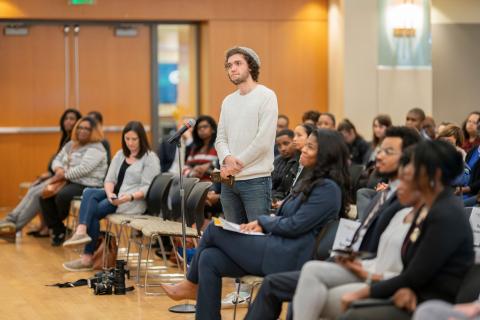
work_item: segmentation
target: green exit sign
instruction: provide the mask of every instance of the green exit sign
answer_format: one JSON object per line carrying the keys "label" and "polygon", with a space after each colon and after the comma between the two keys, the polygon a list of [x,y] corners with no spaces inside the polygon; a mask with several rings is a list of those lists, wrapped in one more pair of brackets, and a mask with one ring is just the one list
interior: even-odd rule
{"label": "green exit sign", "polygon": [[69,3],[72,5],[93,5],[95,2],[95,0],[69,0]]}

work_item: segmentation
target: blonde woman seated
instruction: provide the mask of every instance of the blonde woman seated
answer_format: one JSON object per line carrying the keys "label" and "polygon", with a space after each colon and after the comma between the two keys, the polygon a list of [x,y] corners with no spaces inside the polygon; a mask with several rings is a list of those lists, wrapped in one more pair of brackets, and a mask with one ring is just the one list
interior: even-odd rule
{"label": "blonde woman seated", "polygon": [[143,125],[139,122],[133,120],[124,127],[122,134],[122,148],[113,158],[105,180],[103,189],[88,188],[84,190],[79,215],[79,224],[72,238],[65,242],[63,246],[73,246],[85,244],[84,253],[81,258],[63,264],[64,268],[70,271],[87,271],[92,269],[92,258],[100,231],[100,220],[109,214],[116,212],[138,214],[142,214],[146,209],[145,197],[152,181],[160,172],[159,160],[155,153],[151,151]]}
{"label": "blonde woman seated", "polygon": [[107,169],[107,164],[105,148],[100,142],[103,137],[97,126],[97,122],[93,118],[87,117],[83,117],[76,124],[72,132],[71,141],[67,143],[57,155],[52,164],[52,168],[55,174],[50,180],[49,184],[60,181],[66,181],[66,184],[55,196],[40,200],[40,204],[45,221],[52,234],[52,246],[58,246],[62,244],[65,239],[65,234],[66,228],[62,221],[69,215],[70,203],[73,198],[82,194],[84,188],[89,187],[98,187],[102,185]]}

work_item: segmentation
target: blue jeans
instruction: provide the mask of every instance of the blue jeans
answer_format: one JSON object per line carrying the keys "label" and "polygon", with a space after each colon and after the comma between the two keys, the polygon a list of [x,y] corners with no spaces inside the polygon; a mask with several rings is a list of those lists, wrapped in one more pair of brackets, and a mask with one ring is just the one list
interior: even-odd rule
{"label": "blue jeans", "polygon": [[262,177],[246,180],[236,181],[232,187],[222,184],[220,200],[223,208],[226,220],[239,224],[253,221],[263,214],[268,214],[271,206],[271,192],[272,186],[271,177]]}
{"label": "blue jeans", "polygon": [[116,212],[116,207],[109,202],[106,196],[104,189],[90,188],[86,188],[83,192],[79,215],[79,224],[85,224],[87,227],[87,233],[93,240],[85,246],[84,253],[87,254],[93,254],[100,234],[100,220],[112,213]]}

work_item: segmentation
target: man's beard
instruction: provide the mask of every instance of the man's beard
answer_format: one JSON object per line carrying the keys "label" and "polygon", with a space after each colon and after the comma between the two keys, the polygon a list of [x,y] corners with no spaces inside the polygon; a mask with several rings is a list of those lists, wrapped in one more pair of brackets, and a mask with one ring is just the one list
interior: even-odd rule
{"label": "man's beard", "polygon": [[248,74],[245,76],[241,75],[234,80],[229,76],[229,79],[233,84],[238,85],[244,82],[246,82],[247,78],[248,78]]}
{"label": "man's beard", "polygon": [[397,176],[398,172],[398,170],[395,170],[387,172],[381,172],[377,170],[376,173],[377,177],[389,180]]}

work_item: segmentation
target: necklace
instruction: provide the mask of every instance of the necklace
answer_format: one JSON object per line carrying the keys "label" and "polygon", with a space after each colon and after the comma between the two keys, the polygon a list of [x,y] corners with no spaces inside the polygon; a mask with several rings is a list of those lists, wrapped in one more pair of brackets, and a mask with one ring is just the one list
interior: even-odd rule
{"label": "necklace", "polygon": [[411,234],[409,238],[412,243],[415,243],[418,239],[421,233],[420,226],[426,218],[428,214],[428,209],[424,206],[421,210],[415,222],[415,227]]}

